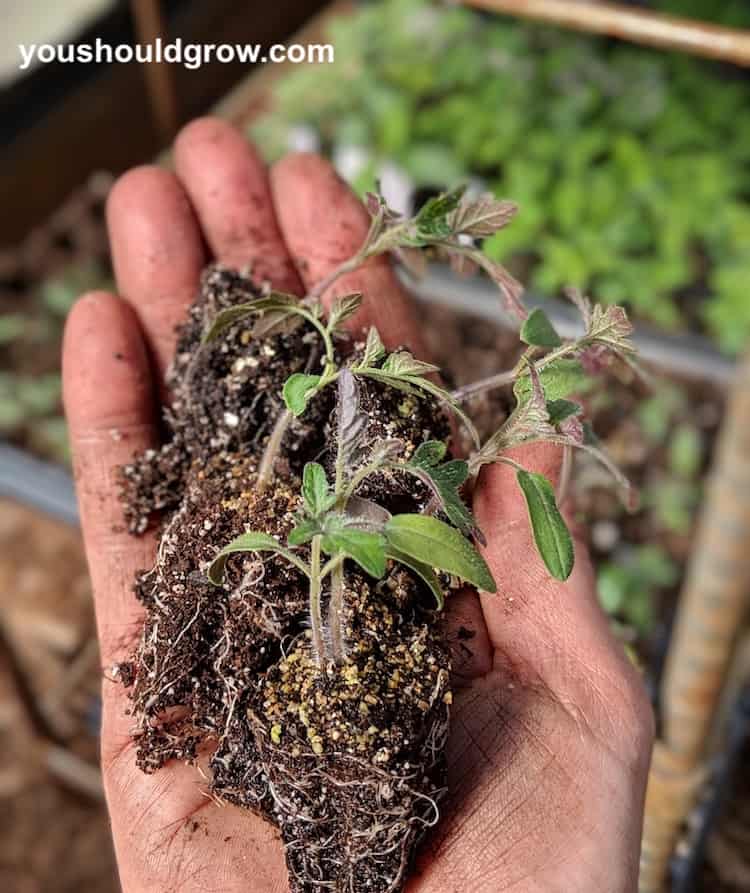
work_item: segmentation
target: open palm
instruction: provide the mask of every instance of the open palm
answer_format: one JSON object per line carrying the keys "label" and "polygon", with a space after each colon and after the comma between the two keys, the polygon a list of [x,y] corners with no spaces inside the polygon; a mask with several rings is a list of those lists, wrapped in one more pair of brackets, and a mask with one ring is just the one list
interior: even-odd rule
{"label": "open palm", "polygon": [[[652,736],[651,713],[639,680],[611,636],[596,603],[591,569],[581,546],[573,575],[565,585],[549,579],[530,539],[525,506],[506,467],[485,469],[475,496],[475,512],[489,540],[485,556],[500,587],[497,596],[456,596],[450,607],[455,651],[456,696],[448,758],[451,792],[441,824],[420,856],[409,890],[421,893],[541,891],[616,893],[635,890],[644,790]],[[200,269],[212,258],[241,269],[251,264],[255,278],[300,295],[358,249],[367,229],[368,215],[326,162],[314,156],[289,156],[267,172],[243,138],[223,122],[205,118],[188,126],[176,141],[174,173],[154,167],[137,168],[121,178],[109,198],[108,221],[120,297],[101,292],[83,296],[70,314],[64,344],[64,383],[86,548],[94,587],[101,648],[105,667],[126,656],[139,632],[140,609],[132,593],[133,573],[153,563],[154,536],[134,539],[123,529],[115,469],[158,441],[158,405],[166,396],[161,383],[174,346],[174,329],[196,294]],[[282,847],[272,827],[248,813],[210,799],[197,768],[175,763],[150,776],[135,768],[126,694],[121,686],[105,680],[102,737],[102,764],[122,885],[126,893],[206,891],[271,893],[288,889]],[[386,260],[378,258],[338,281],[333,292],[364,291],[366,301],[354,325],[375,324],[386,342],[422,349],[416,319]],[[557,447],[529,447],[514,454],[526,466],[556,479],[559,463]]]}

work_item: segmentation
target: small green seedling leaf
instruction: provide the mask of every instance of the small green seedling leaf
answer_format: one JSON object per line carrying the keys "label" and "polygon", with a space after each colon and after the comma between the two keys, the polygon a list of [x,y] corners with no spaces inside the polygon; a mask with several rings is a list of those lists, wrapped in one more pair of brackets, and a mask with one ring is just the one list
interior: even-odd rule
{"label": "small green seedling leaf", "polygon": [[416,359],[408,350],[402,350],[391,353],[381,367],[381,371],[386,374],[398,378],[413,376],[423,376],[430,373],[439,371],[439,367],[432,364]]}
{"label": "small green seedling leaf", "polygon": [[454,226],[450,216],[456,210],[466,190],[466,186],[461,186],[457,188],[429,199],[418,212],[414,219],[417,240],[428,240],[452,235],[454,231]]}
{"label": "small green seedling leaf", "polygon": [[320,525],[316,519],[307,519],[299,522],[290,532],[286,540],[290,546],[297,546],[302,545],[310,541],[316,535],[321,532]]}
{"label": "small green seedling leaf", "polygon": [[[578,360],[569,358],[561,358],[552,361],[546,365],[538,369],[539,376],[546,400],[551,402],[568,396],[584,389],[589,381],[582,366]],[[532,390],[531,380],[528,372],[519,377],[514,386],[514,393],[519,403],[523,403],[528,397]]]}
{"label": "small green seedling leaf", "polygon": [[368,376],[409,394],[418,396],[425,392],[432,395],[449,407],[452,412],[459,417],[469,432],[478,450],[480,442],[478,433],[471,419],[447,391],[425,376],[433,372],[439,372],[439,367],[416,359],[409,351],[403,350],[390,354],[380,368],[369,368],[361,364],[352,368],[355,373]]}
{"label": "small green seedling leaf", "polygon": [[373,325],[368,332],[363,356],[360,364],[365,367],[369,367],[375,365],[386,354],[386,349],[380,337],[378,330]]}
{"label": "small green seedling leaf", "polygon": [[328,320],[328,329],[332,332],[337,331],[342,325],[346,321],[352,317],[358,310],[362,303],[363,297],[361,293],[352,293],[336,299],[331,309]]}
{"label": "small green seedling leaf", "polygon": [[541,308],[534,308],[521,326],[520,339],[527,345],[546,348],[552,348],[560,346],[562,342],[552,323]]}
{"label": "small green seedling leaf", "polygon": [[577,415],[581,412],[582,408],[578,403],[561,398],[561,399],[548,401],[546,404],[550,424],[557,426],[566,419]]}
{"label": "small green seedling leaf", "polygon": [[516,473],[518,482],[525,497],[535,541],[540,554],[551,575],[558,580],[564,581],[570,576],[574,562],[574,550],[571,536],[556,503],[554,490],[548,479],[541,474],[520,470]]}
{"label": "small green seedling leaf", "polygon": [[386,556],[409,568],[421,578],[431,591],[435,598],[438,610],[444,609],[444,594],[438,578],[434,571],[430,565],[420,561],[389,544],[386,548]]}
{"label": "small green seedling leaf", "polygon": [[268,310],[293,312],[298,302],[294,296],[279,292],[271,292],[270,294],[251,301],[223,309],[215,316],[201,341],[205,344],[214,340],[235,323],[251,314],[263,312]]}
{"label": "small green seedling leaf", "polygon": [[318,517],[332,506],[335,500],[335,495],[331,492],[324,468],[319,463],[310,462],[305,465],[303,473],[302,495],[307,513],[314,518]]}
{"label": "small green seedling leaf", "polygon": [[310,399],[321,381],[321,376],[301,373],[295,373],[286,380],[283,389],[283,396],[286,406],[296,417],[303,414]]}
{"label": "small green seedling leaf", "polygon": [[441,464],[442,459],[446,453],[446,445],[438,441],[426,441],[418,447],[408,465],[429,486],[440,505],[441,509],[449,519],[466,537],[477,531],[477,524],[471,513],[461,498],[460,490],[469,475],[469,464],[462,460],[450,460]]}
{"label": "small green seedling leaf", "polygon": [[445,457],[447,450],[446,445],[440,441],[433,440],[426,441],[419,445],[412,456],[411,463],[420,467],[429,468],[437,465]]}
{"label": "small green seedling leaf", "polygon": [[385,526],[384,530],[389,546],[427,565],[450,573],[488,592],[496,592],[496,585],[488,566],[471,543],[454,528],[431,516],[412,514],[395,515]]}
{"label": "small green seedling leaf", "polygon": [[208,568],[207,575],[210,581],[216,585],[221,585],[223,578],[224,570],[228,556],[234,553],[245,552],[273,552],[281,555],[293,564],[306,575],[310,574],[303,563],[292,553],[278,542],[273,536],[260,532],[247,532],[238,536],[220,551]]}
{"label": "small green seedling leaf", "polygon": [[386,541],[384,536],[380,534],[361,530],[348,526],[342,526],[337,529],[327,532],[323,537],[321,545],[324,551],[330,555],[342,552],[362,567],[365,572],[376,579],[382,578],[386,570]]}

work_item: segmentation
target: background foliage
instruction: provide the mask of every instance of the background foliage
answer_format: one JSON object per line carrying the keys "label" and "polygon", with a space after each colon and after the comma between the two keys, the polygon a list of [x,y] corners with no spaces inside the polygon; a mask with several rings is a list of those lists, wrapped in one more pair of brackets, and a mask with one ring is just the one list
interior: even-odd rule
{"label": "background foliage", "polygon": [[[522,210],[512,227],[491,239],[485,248],[496,260],[509,260],[535,289],[551,294],[569,283],[590,290],[598,301],[625,303],[635,315],[673,331],[705,328],[729,354],[739,350],[750,331],[747,285],[750,275],[750,127],[750,80],[733,68],[453,8],[439,8],[422,0],[383,0],[337,22],[331,30],[337,63],[293,72],[278,88],[273,116],[256,127],[253,133],[271,157],[287,147],[290,126],[303,123],[315,126],[328,153],[342,146],[359,146],[364,161],[354,179],[358,189],[369,188],[385,160],[396,162],[418,188],[441,188],[456,181],[476,178],[495,193],[518,201]],[[705,0],[661,2],[663,10],[750,26],[750,8],[740,3],[713,4]]]}

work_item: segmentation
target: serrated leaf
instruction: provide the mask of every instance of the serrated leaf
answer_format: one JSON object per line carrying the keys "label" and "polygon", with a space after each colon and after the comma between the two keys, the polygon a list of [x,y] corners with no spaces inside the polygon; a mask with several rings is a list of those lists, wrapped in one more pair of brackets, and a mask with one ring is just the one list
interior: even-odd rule
{"label": "serrated leaf", "polygon": [[418,238],[442,238],[452,234],[451,214],[458,206],[466,190],[464,185],[452,190],[429,199],[423,206],[414,218],[414,224]]}
{"label": "serrated leaf", "polygon": [[328,326],[331,331],[337,330],[341,325],[355,314],[361,306],[363,298],[362,293],[353,293],[337,298],[334,302],[329,315]]}
{"label": "serrated leaf", "polygon": [[469,476],[469,464],[462,460],[451,460],[440,464],[446,452],[446,445],[438,441],[426,441],[417,449],[407,466],[413,469],[432,491],[442,511],[448,518],[466,537],[475,532],[481,537],[472,514],[461,498],[460,489]]}
{"label": "serrated leaf", "polygon": [[382,534],[361,530],[351,526],[342,525],[324,534],[321,544],[323,549],[327,554],[331,555],[341,552],[359,564],[365,572],[376,579],[382,578],[386,570],[386,557],[385,553],[386,539]]}
{"label": "serrated leaf", "polygon": [[210,581],[216,585],[221,584],[227,558],[233,553],[248,552],[274,552],[284,557],[305,573],[308,573],[299,559],[281,545],[273,536],[260,532],[247,532],[240,535],[233,540],[219,552],[210,565],[207,571],[207,575]]}
{"label": "serrated leaf", "polygon": [[386,349],[381,340],[378,330],[372,325],[368,332],[363,355],[361,365],[366,367],[375,365],[386,353]]}
{"label": "serrated leaf", "polygon": [[560,398],[555,400],[547,401],[546,406],[550,424],[557,426],[565,420],[573,416],[577,416],[582,410],[582,407],[576,402]]}
{"label": "serrated leaf", "polygon": [[496,199],[490,192],[476,198],[464,200],[453,213],[451,220],[452,229],[454,233],[467,235],[478,238],[489,237],[507,225],[517,213],[518,207],[514,202]]}
{"label": "serrated leaf", "polygon": [[[546,400],[553,401],[564,398],[583,389],[588,384],[588,379],[579,361],[571,358],[561,358],[552,361],[538,370],[539,376]],[[525,402],[532,390],[531,380],[528,373],[519,377],[514,386],[514,393],[519,403]]]}
{"label": "serrated leaf", "polygon": [[299,522],[290,532],[286,540],[290,546],[297,546],[302,545],[308,542],[316,535],[321,532],[319,522],[315,519],[306,519]]}
{"label": "serrated leaf", "polygon": [[446,444],[440,441],[433,440],[424,442],[417,447],[411,459],[411,463],[418,466],[428,468],[436,465],[443,460],[446,454],[447,450]]}
{"label": "serrated leaf", "polygon": [[303,472],[302,494],[307,512],[313,517],[317,517],[331,507],[335,500],[335,495],[331,493],[325,470],[319,463],[311,462],[305,464]]}
{"label": "serrated leaf", "polygon": [[566,580],[572,571],[574,560],[574,550],[571,536],[556,503],[554,490],[548,479],[540,474],[519,469],[517,473],[517,480],[526,500],[533,534],[538,550],[548,570],[553,577],[562,581]]}
{"label": "serrated leaf", "polygon": [[592,307],[589,325],[589,336],[601,344],[620,352],[630,354],[635,352],[635,348],[630,339],[633,329],[625,311],[622,307],[616,306],[603,307],[597,304]]}
{"label": "serrated leaf", "polygon": [[541,308],[534,308],[524,322],[520,331],[520,338],[526,345],[548,348],[558,347],[563,343],[548,317]]}
{"label": "serrated leaf", "polygon": [[303,414],[311,397],[321,380],[321,376],[301,373],[295,373],[286,380],[283,389],[283,398],[287,407],[296,417]]}
{"label": "serrated leaf", "polygon": [[496,585],[487,564],[471,543],[454,528],[431,516],[414,514],[395,515],[384,527],[389,546],[421,562],[452,574],[488,592],[496,592]]}
{"label": "serrated leaf", "polygon": [[244,318],[254,313],[269,311],[283,311],[292,312],[298,302],[295,297],[281,292],[272,292],[268,295],[263,296],[254,300],[223,309],[214,318],[202,339],[203,344],[213,341],[234,324]]}
{"label": "serrated leaf", "polygon": [[386,557],[396,561],[410,569],[421,578],[431,591],[435,598],[439,610],[444,609],[444,594],[438,578],[431,566],[418,560],[413,557],[389,544],[386,548]]}
{"label": "serrated leaf", "polygon": [[401,378],[405,376],[423,376],[430,373],[439,371],[439,368],[433,364],[418,360],[414,357],[412,353],[406,350],[392,352],[384,362],[380,370],[382,373]]}

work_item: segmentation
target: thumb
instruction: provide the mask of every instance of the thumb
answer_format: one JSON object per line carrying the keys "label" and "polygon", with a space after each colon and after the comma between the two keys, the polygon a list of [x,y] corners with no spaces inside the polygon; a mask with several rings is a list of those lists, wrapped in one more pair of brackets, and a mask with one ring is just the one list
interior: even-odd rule
{"label": "thumb", "polygon": [[[591,661],[592,657],[621,651],[610,633],[608,621],[598,605],[593,571],[585,543],[574,535],[575,563],[570,578],[562,582],[551,577],[536,549],[524,496],[517,482],[515,470],[504,463],[483,468],[475,495],[475,514],[487,540],[484,556],[497,582],[497,593],[480,595],[491,644],[515,662],[520,661],[536,668],[547,667],[550,661]],[[559,479],[562,463],[562,447],[541,443],[510,450],[508,456],[530,471],[543,474],[555,487]]]}

